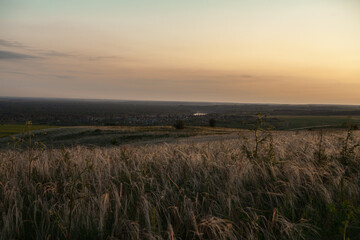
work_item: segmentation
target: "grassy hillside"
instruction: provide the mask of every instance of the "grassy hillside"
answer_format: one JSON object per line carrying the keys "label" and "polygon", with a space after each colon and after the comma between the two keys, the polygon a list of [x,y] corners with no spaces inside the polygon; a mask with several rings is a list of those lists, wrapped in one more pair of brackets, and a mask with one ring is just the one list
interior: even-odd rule
{"label": "grassy hillside", "polygon": [[41,148],[35,149],[30,147],[26,150],[8,149],[0,152],[0,209],[2,213],[0,228],[2,239],[349,239],[360,239],[360,154],[357,145],[360,139],[360,132],[335,131],[322,133],[314,131],[295,132],[258,132],[258,138],[251,132],[245,133],[238,139],[216,141],[163,144],[142,146],[92,147],[77,146],[72,148],[54,149]]}

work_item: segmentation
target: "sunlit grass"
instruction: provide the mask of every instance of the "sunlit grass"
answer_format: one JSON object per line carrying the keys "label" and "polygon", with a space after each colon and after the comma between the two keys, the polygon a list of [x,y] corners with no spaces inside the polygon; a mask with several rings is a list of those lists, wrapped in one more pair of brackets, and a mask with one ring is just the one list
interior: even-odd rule
{"label": "sunlit grass", "polygon": [[184,143],[104,148],[96,147],[79,147],[59,149],[8,149],[0,152],[0,207],[2,214],[0,221],[1,236],[5,239],[282,239],[347,239],[356,239],[360,231],[360,176],[359,133],[342,131],[325,132],[304,131],[300,132],[259,132],[258,144],[250,134],[239,139],[197,143]]}

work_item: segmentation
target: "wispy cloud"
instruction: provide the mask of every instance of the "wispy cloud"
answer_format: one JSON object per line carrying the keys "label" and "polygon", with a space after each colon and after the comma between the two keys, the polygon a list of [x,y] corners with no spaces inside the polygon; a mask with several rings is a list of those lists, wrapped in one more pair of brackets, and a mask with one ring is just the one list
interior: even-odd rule
{"label": "wispy cloud", "polygon": [[39,58],[41,57],[25,54],[19,53],[8,51],[1,51],[0,49],[0,60],[19,60],[26,59]]}
{"label": "wispy cloud", "polygon": [[71,79],[74,77],[67,75],[54,75],[56,78],[61,79]]}
{"label": "wispy cloud", "polygon": [[33,76],[33,74],[25,73],[27,72],[15,71],[3,71],[3,73],[13,74],[20,75],[29,76]]}
{"label": "wispy cloud", "polygon": [[45,56],[63,57],[73,57],[77,55],[75,54],[61,52],[50,50],[40,50],[39,53]]}
{"label": "wispy cloud", "polygon": [[[77,53],[73,53],[56,51],[48,49],[35,48],[21,43],[16,41],[11,41],[3,39],[0,39],[0,46],[8,48],[12,48],[20,50],[25,50],[26,52],[30,52],[37,55],[40,55],[46,58],[47,57],[72,57],[81,58],[90,61],[112,60],[113,59],[123,59],[122,57],[113,55],[109,56],[91,56],[83,54]],[[15,59],[36,58],[40,58],[38,57],[21,53],[16,53],[12,54],[2,54],[5,56],[0,56],[0,59]]]}
{"label": "wispy cloud", "polygon": [[0,46],[15,48],[28,48],[27,46],[15,41],[10,41],[2,39],[0,39]]}
{"label": "wispy cloud", "polygon": [[253,78],[253,76],[251,75],[242,75],[239,77],[246,78]]}
{"label": "wispy cloud", "polygon": [[88,57],[88,60],[93,61],[97,61],[107,59],[111,59],[109,60],[114,59],[121,59],[121,57],[115,56],[96,56],[92,57]]}

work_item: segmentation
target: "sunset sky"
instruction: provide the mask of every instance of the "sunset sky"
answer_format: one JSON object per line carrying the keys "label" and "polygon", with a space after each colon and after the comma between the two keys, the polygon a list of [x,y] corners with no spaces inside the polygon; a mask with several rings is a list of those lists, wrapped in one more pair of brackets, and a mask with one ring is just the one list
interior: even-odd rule
{"label": "sunset sky", "polygon": [[93,98],[98,99],[201,101],[259,103],[315,103],[360,104],[360,0],[250,0],[246,1],[234,0],[133,0],[129,1],[113,0],[0,0],[0,96]]}

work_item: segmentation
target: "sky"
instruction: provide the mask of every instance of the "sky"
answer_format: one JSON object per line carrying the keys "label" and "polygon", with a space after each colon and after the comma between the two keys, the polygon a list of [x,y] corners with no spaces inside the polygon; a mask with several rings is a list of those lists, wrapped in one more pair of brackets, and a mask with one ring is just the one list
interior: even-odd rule
{"label": "sky", "polygon": [[269,103],[360,104],[360,0],[207,0],[62,0],[0,0],[0,96],[105,99],[138,100],[191,101],[258,103]]}

